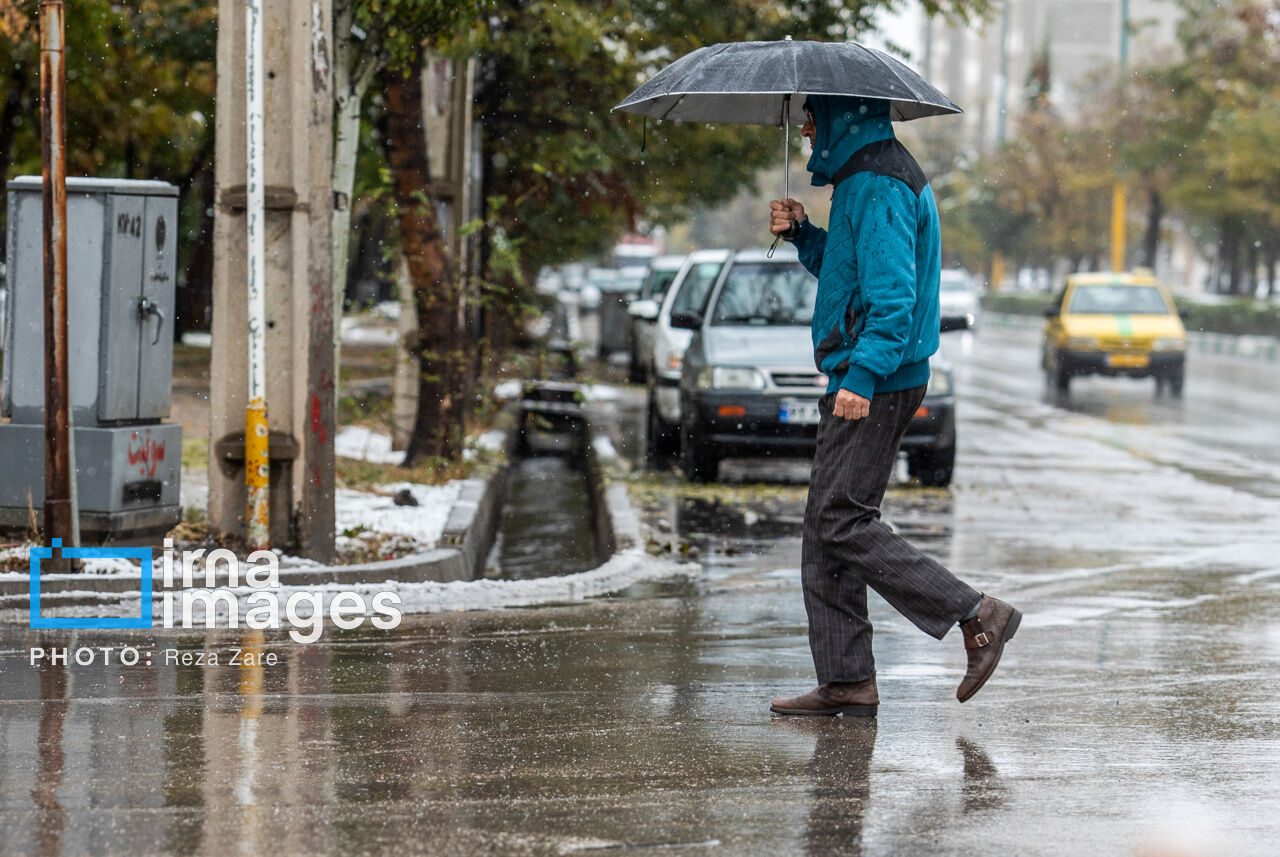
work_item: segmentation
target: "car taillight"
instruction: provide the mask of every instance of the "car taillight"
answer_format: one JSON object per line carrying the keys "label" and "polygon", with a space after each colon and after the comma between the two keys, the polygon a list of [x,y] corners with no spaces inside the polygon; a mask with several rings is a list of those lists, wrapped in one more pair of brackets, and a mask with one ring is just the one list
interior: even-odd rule
{"label": "car taillight", "polygon": [[922,406],[918,408],[915,414],[915,418],[927,418],[930,414],[929,408],[926,406]]}
{"label": "car taillight", "polygon": [[718,414],[722,417],[742,417],[746,415],[746,408],[741,405],[721,405],[718,410]]}

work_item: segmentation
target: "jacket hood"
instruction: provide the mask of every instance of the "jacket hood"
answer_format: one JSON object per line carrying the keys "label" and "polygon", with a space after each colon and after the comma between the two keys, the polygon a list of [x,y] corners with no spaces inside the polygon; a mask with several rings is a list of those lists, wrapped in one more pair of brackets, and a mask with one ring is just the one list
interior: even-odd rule
{"label": "jacket hood", "polygon": [[813,151],[806,168],[812,173],[811,184],[818,187],[831,184],[831,177],[859,150],[868,144],[895,137],[890,118],[890,102],[886,100],[847,96],[809,95],[807,101],[814,114],[816,133]]}

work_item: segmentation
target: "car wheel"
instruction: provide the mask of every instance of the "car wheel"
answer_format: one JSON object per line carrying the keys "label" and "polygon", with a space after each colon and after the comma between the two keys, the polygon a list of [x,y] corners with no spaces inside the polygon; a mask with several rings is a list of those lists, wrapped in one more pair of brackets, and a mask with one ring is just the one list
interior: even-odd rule
{"label": "car wheel", "polygon": [[681,427],[681,464],[687,478],[693,482],[702,483],[715,481],[718,475],[719,456],[711,443],[698,428],[693,419],[687,416]]}
{"label": "car wheel", "polygon": [[651,468],[662,465],[664,459],[673,455],[679,451],[679,437],[676,427],[664,421],[658,411],[654,394],[651,390],[647,404],[647,419],[645,451],[646,461]]}
{"label": "car wheel", "polygon": [[943,450],[921,450],[909,459],[909,471],[918,478],[921,484],[928,487],[947,487],[951,482],[953,477],[955,456],[955,448],[951,447]]}
{"label": "car wheel", "polygon": [[1059,355],[1053,364],[1053,374],[1054,387],[1057,392],[1065,394],[1069,391],[1071,375],[1064,361],[1063,361]]}
{"label": "car wheel", "polygon": [[1185,376],[1185,366],[1179,366],[1168,373],[1157,377],[1157,393],[1159,393],[1161,385],[1166,386],[1169,393],[1173,398],[1182,398]]}

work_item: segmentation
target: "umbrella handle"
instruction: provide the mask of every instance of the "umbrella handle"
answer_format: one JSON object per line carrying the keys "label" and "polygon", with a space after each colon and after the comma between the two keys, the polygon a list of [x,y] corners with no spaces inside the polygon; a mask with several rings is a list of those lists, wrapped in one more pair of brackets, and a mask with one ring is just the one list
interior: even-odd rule
{"label": "umbrella handle", "polygon": [[[784,128],[784,189],[783,200],[784,204],[789,198],[789,132],[790,128],[789,119],[789,109],[791,94],[786,94],[784,100],[780,121]],[[781,236],[777,234],[766,255],[766,258],[772,258]]]}

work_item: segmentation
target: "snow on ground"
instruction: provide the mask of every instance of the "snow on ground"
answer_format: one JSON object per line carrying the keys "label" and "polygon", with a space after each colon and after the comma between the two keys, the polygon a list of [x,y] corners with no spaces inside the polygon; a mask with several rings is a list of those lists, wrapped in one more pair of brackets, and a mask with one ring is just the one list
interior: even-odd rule
{"label": "snow on ground", "polygon": [[[581,389],[585,398],[591,401],[604,402],[617,401],[621,394],[617,387],[605,384],[583,384]],[[499,383],[494,388],[494,397],[503,400],[519,399],[523,394],[524,380],[510,379]]]}
{"label": "snow on ground", "polygon": [[472,439],[468,446],[463,452],[464,460],[471,461],[476,459],[481,451],[492,452],[499,452],[503,450],[507,442],[507,433],[496,429],[484,433]]}
{"label": "snow on ground", "polygon": [[[336,491],[336,530],[340,533],[348,531],[370,530],[378,533],[412,538],[424,549],[433,547],[440,539],[451,508],[461,492],[461,481],[457,481],[438,486],[404,482],[382,485],[380,493],[340,489]],[[397,492],[408,489],[420,505],[414,506],[396,506],[392,498]]]}
{"label": "snow on ground", "polygon": [[510,400],[520,398],[523,394],[523,381],[516,379],[511,379],[498,383],[494,388],[494,397],[500,400]]}
{"label": "snow on ground", "polygon": [[592,401],[599,402],[608,402],[617,401],[620,396],[620,392],[616,387],[602,384],[591,384],[586,387],[584,392],[587,398]]}
{"label": "snow on ground", "polygon": [[344,345],[360,345],[390,347],[397,345],[400,340],[400,334],[397,328],[386,323],[376,324],[370,324],[366,318],[359,318],[346,316],[341,319],[341,340]]}
{"label": "snow on ground", "polygon": [[377,592],[392,591],[399,595],[402,603],[397,607],[404,613],[429,613],[506,608],[575,602],[618,593],[639,582],[688,579],[700,575],[701,567],[696,564],[678,564],[648,556],[643,550],[633,549],[616,554],[598,568],[580,573],[525,580],[476,580],[445,583],[427,582],[388,582],[355,585],[341,584],[302,587],[308,591],[323,591],[329,594],[345,589],[358,592],[370,603]]}
{"label": "snow on ground", "polygon": [[601,459],[608,460],[614,460],[619,458],[619,455],[611,440],[607,435],[601,434],[594,436],[592,441],[595,452]]}
{"label": "snow on ground", "polygon": [[[374,597],[383,592],[393,592],[401,599],[395,607],[405,614],[482,610],[570,603],[617,594],[640,582],[689,580],[701,574],[701,566],[689,563],[679,564],[649,556],[643,550],[633,549],[616,554],[600,567],[580,573],[526,580],[476,580],[445,583],[384,581],[379,583],[292,585],[287,583],[272,591],[283,603],[296,592],[314,593],[319,596],[320,608],[327,615],[332,598],[343,592],[355,592],[363,598],[366,606],[365,615],[373,615]],[[132,597],[115,593],[95,593],[90,589],[77,593],[83,598],[97,598],[101,603],[71,605],[57,608],[57,615],[65,617],[84,616],[137,615],[140,611],[136,592]],[[249,606],[247,597],[263,591],[242,586],[231,589],[240,603],[241,616]],[[219,602],[216,609],[215,627],[227,627],[226,604]],[[199,627],[204,625],[204,607],[198,603],[193,606],[193,618]],[[304,602],[299,612],[303,619],[309,616],[309,605]],[[19,620],[16,614],[0,616],[2,621]],[[155,572],[157,578],[161,571],[158,560]]]}
{"label": "snow on ground", "polygon": [[335,437],[335,454],[342,457],[351,458],[381,464],[400,465],[404,459],[404,450],[397,451],[392,449],[392,438],[388,435],[374,431],[364,426],[353,425],[341,428]]}

